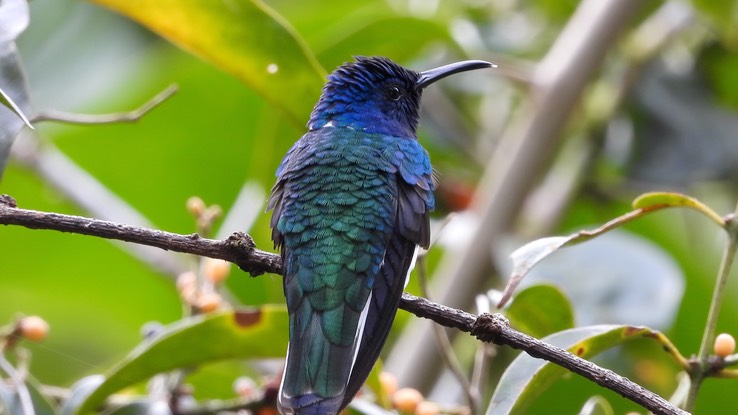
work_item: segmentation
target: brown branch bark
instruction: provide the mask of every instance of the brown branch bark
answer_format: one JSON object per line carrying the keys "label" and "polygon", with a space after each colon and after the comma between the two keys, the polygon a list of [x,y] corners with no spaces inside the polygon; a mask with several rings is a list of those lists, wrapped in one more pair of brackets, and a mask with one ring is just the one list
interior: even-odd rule
{"label": "brown branch bark", "polygon": [[[281,275],[281,256],[257,249],[251,237],[243,233],[235,233],[226,240],[215,240],[203,238],[196,234],[184,235],[117,223],[76,216],[17,208],[15,200],[3,194],[0,198],[0,224],[21,226],[31,229],[43,229],[101,237],[156,247],[167,250],[221,259],[232,262],[253,276],[267,272]],[[623,396],[656,414],[671,415],[685,415],[689,413],[674,406],[660,396],[625,378],[607,369],[602,368],[569,352],[512,329],[506,319],[500,314],[483,314],[479,316],[429,301],[423,298],[404,293],[399,307],[417,316],[432,320],[438,324],[468,333],[480,340],[523,350],[531,356],[549,361],[563,367]]]}
{"label": "brown branch bark", "polygon": [[281,258],[275,254],[256,249],[252,237],[238,231],[225,240],[215,240],[201,237],[197,234],[182,235],[148,228],[95,219],[69,215],[15,208],[15,200],[3,194],[0,198],[0,224],[23,226],[30,229],[43,229],[87,235],[156,247],[164,250],[191,254],[225,260],[233,263],[253,276],[269,273],[281,274]]}

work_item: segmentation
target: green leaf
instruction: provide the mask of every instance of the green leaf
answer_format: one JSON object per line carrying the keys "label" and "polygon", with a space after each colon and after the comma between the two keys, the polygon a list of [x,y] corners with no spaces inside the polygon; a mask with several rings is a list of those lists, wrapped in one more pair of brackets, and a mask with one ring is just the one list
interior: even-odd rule
{"label": "green leaf", "polygon": [[600,324],[604,322],[612,324],[636,324],[662,329],[671,326],[675,315],[681,303],[684,290],[684,274],[675,259],[661,247],[640,236],[621,229],[613,229],[593,239],[558,251],[537,265],[530,273],[528,285],[544,283],[559,287],[565,294],[574,308],[574,312],[580,325]]}
{"label": "green leaf", "polygon": [[9,109],[19,117],[23,122],[27,126],[31,129],[34,129],[29,120],[8,94],[0,88],[0,103]]}
{"label": "green leaf", "polygon": [[281,110],[296,125],[302,128],[313,105],[319,96],[326,74],[304,42],[289,24],[269,6],[258,0],[207,1],[193,0],[90,0],[96,3],[106,6],[137,21],[173,43],[236,76],[253,89],[272,105]]}
{"label": "green leaf", "polygon": [[556,236],[552,237],[541,238],[530,242],[515,250],[510,256],[513,263],[513,269],[509,278],[508,283],[498,304],[498,308],[504,306],[507,302],[516,288],[533,267],[545,258],[570,242],[573,236],[564,237]]}
{"label": "green leaf", "polygon": [[2,0],[0,4],[0,177],[2,177],[10,150],[15,138],[25,124],[32,128],[24,113],[29,113],[31,109],[26,77],[21,64],[21,59],[15,44],[15,40],[27,27],[29,19],[29,12],[27,0]]}
{"label": "green leaf", "polygon": [[97,374],[83,377],[76,381],[71,387],[66,399],[63,403],[59,411],[60,415],[72,415],[77,411],[96,389],[105,382],[105,377],[102,375]]}
{"label": "green leaf", "polygon": [[560,289],[552,285],[543,284],[529,287],[519,292],[504,313],[511,323],[519,330],[537,338],[541,338],[553,333],[569,329],[574,327],[574,315],[570,302]]}
{"label": "green leaf", "polygon": [[684,207],[693,209],[699,211],[718,224],[723,227],[726,225],[724,219],[712,209],[698,200],[689,196],[677,193],[665,192],[649,192],[641,195],[632,202],[633,209],[643,209],[647,210],[654,209],[659,209],[665,207]]}
{"label": "green leaf", "polygon": [[41,392],[38,382],[26,373],[22,373],[8,362],[3,355],[0,354],[0,386],[0,414],[21,415],[56,415],[56,409],[49,399]]}
{"label": "green leaf", "polygon": [[263,306],[257,309],[224,312],[205,316],[199,316],[178,322],[169,327],[159,336],[143,343],[106,376],[104,381],[82,402],[73,414],[85,414],[92,411],[110,395],[124,388],[145,380],[158,373],[224,359],[236,359],[271,358],[282,357],[287,347],[288,314],[284,306]]}
{"label": "green leaf", "polygon": [[736,23],[738,23],[738,1],[732,0],[724,0],[720,1],[708,0],[691,0],[694,7],[705,17],[713,22],[719,30],[721,36],[724,40],[735,41],[736,31]]}
{"label": "green leaf", "polygon": [[[490,402],[486,415],[493,415],[524,414],[530,404],[550,386],[569,372],[563,368],[543,360],[534,358],[522,352],[508,367],[503,374]],[[646,327],[641,327],[622,325],[596,325],[571,329],[548,336],[543,341],[565,349],[582,358],[589,358],[632,339],[644,337],[655,340],[663,344],[671,345],[663,335]]]}
{"label": "green leaf", "polygon": [[35,378],[29,376],[26,380],[26,385],[32,400],[35,415],[57,415],[57,410],[56,406],[50,397],[46,396],[42,390],[41,386]]}
{"label": "green leaf", "polygon": [[614,415],[615,412],[609,402],[604,398],[600,396],[594,396],[589,399],[585,403],[578,415]]}
{"label": "green leaf", "polygon": [[666,208],[675,207],[685,207],[697,210],[707,216],[723,228],[727,226],[726,221],[710,208],[699,201],[683,194],[664,192],[653,192],[644,194],[635,199],[632,204],[634,210],[611,220],[599,227],[590,231],[583,230],[564,237],[560,236],[548,237],[534,240],[515,250],[510,256],[513,262],[513,269],[509,278],[508,283],[498,304],[498,308],[504,306],[510,298],[515,289],[534,266],[547,257],[562,248],[584,242],[606,233],[631,221],[653,212]]}
{"label": "green leaf", "polygon": [[334,67],[357,55],[369,56],[378,55],[387,56],[398,62],[410,60],[428,45],[433,43],[442,42],[450,47],[455,45],[445,26],[436,22],[412,17],[389,15],[383,12],[377,13],[356,13],[341,19],[341,21],[322,33],[319,39],[315,39],[311,44],[322,62],[329,67]]}

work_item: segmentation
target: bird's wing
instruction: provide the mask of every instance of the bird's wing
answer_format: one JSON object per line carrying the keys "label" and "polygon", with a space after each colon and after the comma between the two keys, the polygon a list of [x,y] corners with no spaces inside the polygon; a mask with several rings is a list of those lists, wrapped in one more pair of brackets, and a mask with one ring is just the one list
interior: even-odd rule
{"label": "bird's wing", "polygon": [[[393,160],[397,170],[397,193],[394,231],[386,246],[383,262],[374,285],[358,353],[350,377],[343,405],[347,405],[362,386],[377,360],[391,328],[418,245],[427,248],[430,240],[430,226],[429,213],[434,207],[433,192],[435,185],[427,155],[419,145],[415,146],[410,142],[407,148],[402,149],[403,158]],[[400,145],[407,143],[399,141]]]}
{"label": "bird's wing", "polygon": [[364,383],[379,356],[393,323],[405,283],[406,277],[416,249],[416,244],[396,232],[390,240],[385,253],[384,262],[376,279],[370,302],[358,353],[346,388],[346,392],[342,406],[348,405]]}
{"label": "bird's wing", "polygon": [[393,232],[397,195],[396,174],[384,165],[379,153],[380,145],[364,136],[355,137],[356,131],[334,131],[334,135],[316,133],[302,138],[306,144],[294,147],[280,169],[279,177],[270,197],[269,207],[275,211],[272,220],[274,242],[281,247],[284,264],[284,286],[290,318],[290,342],[279,403],[285,412],[304,414],[332,414],[340,410],[361,347],[363,329],[370,313],[372,291],[380,271],[386,245]]}

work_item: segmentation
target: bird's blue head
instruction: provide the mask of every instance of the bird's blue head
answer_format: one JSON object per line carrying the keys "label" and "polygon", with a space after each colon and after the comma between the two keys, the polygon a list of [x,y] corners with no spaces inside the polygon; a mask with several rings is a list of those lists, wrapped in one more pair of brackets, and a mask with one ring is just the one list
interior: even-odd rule
{"label": "bird's blue head", "polygon": [[312,113],[308,126],[311,131],[327,126],[348,127],[369,132],[404,137],[415,137],[417,128],[421,95],[424,87],[446,76],[463,71],[488,67],[493,65],[483,61],[464,61],[421,72],[416,72],[405,68],[384,57],[357,57],[355,62],[349,62],[339,67],[329,75],[321,96]]}

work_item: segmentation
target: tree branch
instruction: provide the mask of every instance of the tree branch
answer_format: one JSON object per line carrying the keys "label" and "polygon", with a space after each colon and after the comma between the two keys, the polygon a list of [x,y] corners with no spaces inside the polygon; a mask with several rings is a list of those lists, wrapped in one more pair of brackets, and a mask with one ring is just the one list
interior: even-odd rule
{"label": "tree branch", "polygon": [[281,274],[281,259],[278,255],[256,249],[252,237],[238,231],[225,240],[215,240],[201,237],[197,234],[182,235],[148,228],[83,217],[15,208],[15,200],[3,194],[0,198],[0,225],[19,225],[31,229],[45,229],[86,235],[128,242],[155,247],[165,250],[191,254],[225,260],[234,263],[253,276],[269,273]]}
{"label": "tree branch", "polygon": [[[282,266],[279,255],[256,249],[254,242],[248,234],[237,232],[225,240],[215,240],[203,238],[196,234],[184,235],[117,223],[76,216],[16,208],[15,199],[3,194],[0,198],[0,224],[23,226],[30,229],[45,229],[101,237],[156,247],[167,250],[221,259],[235,263],[243,270],[254,276],[267,272],[280,275]],[[441,325],[468,333],[480,340],[523,350],[531,356],[552,362],[584,377],[646,408],[655,414],[670,415],[684,415],[688,413],[674,406],[658,395],[627,379],[607,369],[602,368],[567,351],[543,342],[513,329],[502,315],[483,314],[479,316],[429,301],[423,298],[404,293],[399,307],[417,316],[429,319]]]}

